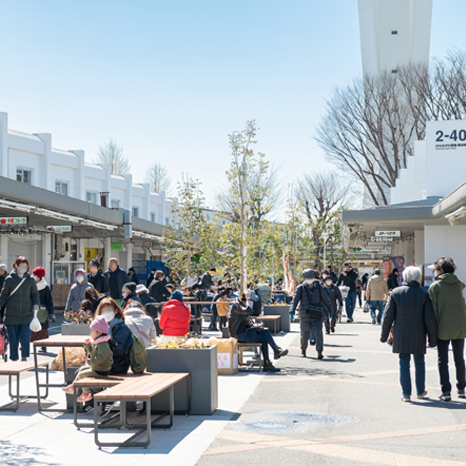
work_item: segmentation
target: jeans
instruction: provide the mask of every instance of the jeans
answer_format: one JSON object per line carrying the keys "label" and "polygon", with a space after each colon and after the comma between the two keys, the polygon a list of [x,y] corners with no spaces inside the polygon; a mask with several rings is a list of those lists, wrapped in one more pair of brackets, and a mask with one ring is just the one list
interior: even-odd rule
{"label": "jeans", "polygon": [[241,342],[250,343],[261,343],[261,349],[263,356],[264,361],[266,362],[270,361],[269,354],[268,345],[270,345],[274,351],[278,350],[279,348],[275,342],[271,333],[268,329],[264,328],[250,328],[245,331],[237,334],[237,340]]}
{"label": "jeans", "polygon": [[[441,388],[443,394],[451,394],[451,385],[449,377],[448,355],[450,340],[441,340],[439,339],[437,344],[438,360],[438,367],[439,371]],[[460,391],[464,391],[466,384],[466,375],[464,355],[464,351],[465,339],[457,339],[455,340],[451,340],[454,360],[456,368],[457,388]]]}
{"label": "jeans", "polygon": [[358,290],[357,292],[356,290],[356,295],[358,300],[359,306],[360,307],[362,307],[362,290]]}
{"label": "jeans", "polygon": [[219,319],[219,327],[220,329],[225,328],[228,326],[227,323],[227,316],[220,316]]}
{"label": "jeans", "polygon": [[[402,389],[402,394],[405,396],[411,396],[412,387],[411,382],[410,366],[411,354],[405,353],[399,354],[400,378],[400,382]],[[413,355],[415,370],[415,379],[417,394],[419,395],[425,393],[425,355]]]}
{"label": "jeans", "polygon": [[18,348],[21,343],[21,352],[22,358],[26,358],[30,356],[30,341],[31,333],[30,329],[29,324],[25,325],[7,325],[7,330],[9,339],[10,351],[10,358],[12,361],[16,361],[19,359]]}
{"label": "jeans", "polygon": [[301,350],[306,352],[310,338],[311,332],[313,332],[315,337],[316,345],[316,349],[319,353],[323,351],[323,319],[317,320],[311,319],[311,331],[301,330],[301,336],[300,340],[301,344]]}
{"label": "jeans", "polygon": [[356,302],[356,291],[352,291],[354,292],[348,292],[348,295],[345,302],[346,311],[347,317],[351,319],[352,318]]}
{"label": "jeans", "polygon": [[382,318],[384,309],[384,301],[371,301],[370,305],[371,307],[371,317],[375,315],[377,309],[377,323],[381,323]]}

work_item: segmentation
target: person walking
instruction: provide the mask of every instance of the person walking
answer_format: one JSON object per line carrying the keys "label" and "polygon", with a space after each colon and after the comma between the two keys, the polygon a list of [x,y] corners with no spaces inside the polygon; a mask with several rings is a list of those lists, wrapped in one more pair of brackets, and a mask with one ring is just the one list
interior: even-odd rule
{"label": "person walking", "polygon": [[398,276],[399,272],[397,268],[394,268],[390,274],[388,275],[387,284],[388,288],[390,291],[398,287],[399,285],[398,280]]}
{"label": "person walking", "polygon": [[65,307],[65,313],[70,312],[76,312],[80,309],[81,303],[85,298],[84,293],[86,289],[93,286],[92,284],[88,283],[86,274],[84,269],[77,269],[75,272],[75,282],[70,289]]}
{"label": "person walking", "polygon": [[135,267],[130,267],[128,270],[128,272],[129,282],[133,282],[137,285],[139,285],[140,281],[138,277],[134,268]]}
{"label": "person walking", "polygon": [[340,289],[334,284],[333,278],[329,274],[325,280],[326,290],[329,296],[330,302],[332,307],[331,318],[330,324],[328,326],[328,319],[325,320],[327,334],[331,332],[334,333],[338,317],[338,305],[343,306],[343,301]]}
{"label": "person walking", "polygon": [[366,292],[366,299],[370,306],[371,310],[372,324],[375,325],[376,323],[380,324],[382,319],[384,308],[384,303],[389,291],[388,290],[387,283],[383,277],[381,269],[376,269],[373,276],[369,279]]}
{"label": "person walking", "polygon": [[[55,322],[56,318],[54,311],[54,305],[51,290],[45,279],[46,272],[43,267],[37,267],[32,271],[32,275],[36,282],[36,285],[38,289],[40,304],[40,308],[45,308],[47,312],[47,316],[44,322],[41,322],[41,330],[38,332],[31,332],[31,342],[38,340],[45,339],[49,337],[48,327],[49,329],[49,322]],[[46,347],[42,347],[40,351],[46,353]]]}
{"label": "person walking", "polygon": [[155,277],[151,284],[149,288],[149,294],[155,299],[158,304],[165,301],[170,297],[170,293],[166,287],[165,276],[164,272],[160,270],[155,272]]}
{"label": "person walking", "polygon": [[108,270],[104,274],[108,281],[110,291],[110,295],[120,306],[123,300],[122,295],[122,288],[124,284],[130,281],[128,276],[124,270],[119,267],[119,263],[117,259],[113,257],[108,260]]}
{"label": "person walking", "polygon": [[306,352],[312,330],[315,336],[318,359],[323,359],[323,331],[322,326],[324,318],[328,319],[328,314],[331,314],[333,310],[329,297],[316,276],[316,272],[312,269],[306,269],[303,273],[304,283],[300,284],[297,288],[290,307],[290,313],[295,312],[299,304],[299,312],[301,336],[301,347],[302,357],[306,357]]}
{"label": "person walking", "polygon": [[409,266],[403,272],[404,284],[391,293],[383,316],[381,336],[381,342],[386,343],[389,337],[393,322],[393,353],[399,354],[400,383],[402,390],[402,402],[410,402],[412,389],[410,370],[411,355],[413,355],[415,370],[415,382],[418,400],[427,397],[425,386],[425,367],[426,337],[427,335],[430,347],[435,347],[437,343],[437,336],[434,313],[431,301],[427,291],[421,288],[422,272],[419,267]]}
{"label": "person walking", "polygon": [[343,285],[349,288],[348,294],[345,301],[345,305],[348,324],[353,322],[353,314],[355,306],[356,300],[356,283],[357,275],[354,271],[349,263],[344,263],[343,265],[342,272],[337,282],[337,286]]}
{"label": "person walking", "polygon": [[10,348],[10,360],[15,361],[19,360],[19,345],[21,345],[21,351],[22,361],[26,361],[30,354],[30,340],[31,332],[29,326],[34,316],[34,312],[39,311],[40,300],[36,282],[29,273],[29,262],[27,258],[23,256],[18,256],[13,264],[13,270],[5,280],[3,288],[0,295],[0,309],[5,306],[5,310],[3,321],[7,328]]}
{"label": "person walking", "polygon": [[88,282],[91,283],[99,294],[104,294],[109,292],[109,285],[107,279],[100,268],[100,262],[96,259],[94,259],[89,262],[88,268],[89,272],[88,277]]}
{"label": "person walking", "polygon": [[451,385],[449,375],[448,360],[449,347],[451,343],[456,370],[458,398],[466,398],[465,390],[466,384],[466,373],[464,355],[464,350],[466,334],[466,306],[463,294],[465,284],[455,275],[456,265],[452,258],[443,257],[436,260],[432,266],[436,276],[428,291],[433,307],[437,328],[437,337],[438,365],[442,394],[439,399],[446,402],[451,401]]}

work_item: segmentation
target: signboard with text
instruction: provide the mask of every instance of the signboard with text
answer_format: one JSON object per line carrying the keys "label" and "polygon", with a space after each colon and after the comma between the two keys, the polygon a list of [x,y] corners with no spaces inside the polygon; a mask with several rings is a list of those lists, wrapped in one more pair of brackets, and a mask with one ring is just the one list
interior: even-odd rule
{"label": "signboard with text", "polygon": [[375,231],[374,234],[375,237],[401,237],[401,232],[400,230],[396,230],[384,231],[378,230],[380,231]]}
{"label": "signboard with text", "polygon": [[57,225],[55,226],[47,226],[47,230],[57,233],[67,233],[72,232],[72,228],[73,229],[72,225]]}
{"label": "signboard with text", "polygon": [[17,225],[27,225],[28,223],[28,217],[0,217],[0,226]]}

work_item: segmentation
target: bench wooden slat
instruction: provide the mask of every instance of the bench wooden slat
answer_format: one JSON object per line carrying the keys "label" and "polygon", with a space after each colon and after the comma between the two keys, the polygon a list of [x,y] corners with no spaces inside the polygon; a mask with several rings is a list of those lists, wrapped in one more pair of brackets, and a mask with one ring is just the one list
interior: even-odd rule
{"label": "bench wooden slat", "polygon": [[[11,375],[16,374],[34,369],[35,365],[34,361],[10,361],[0,365],[0,374],[6,375],[11,374]],[[38,361],[38,367],[40,367],[48,365],[50,361]]]}
{"label": "bench wooden slat", "polygon": [[265,316],[253,316],[253,318],[260,320],[277,320],[281,318],[281,316],[279,315],[269,315]]}
{"label": "bench wooden slat", "polygon": [[189,376],[189,373],[155,373],[146,378],[141,378],[138,380],[128,380],[112,387],[94,396],[99,401],[109,399],[114,400],[123,399],[147,399],[152,397],[180,381]]}
{"label": "bench wooden slat", "polygon": [[[72,384],[78,386],[86,386],[92,384],[98,385],[103,387],[116,385],[121,383],[126,380],[128,376],[103,376],[98,378],[96,377],[88,377],[77,381]],[[133,375],[128,377],[134,377]]]}

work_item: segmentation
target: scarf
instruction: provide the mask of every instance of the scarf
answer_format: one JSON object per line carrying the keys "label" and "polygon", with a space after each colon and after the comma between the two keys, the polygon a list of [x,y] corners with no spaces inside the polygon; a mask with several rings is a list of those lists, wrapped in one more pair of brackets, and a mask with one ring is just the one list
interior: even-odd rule
{"label": "scarf", "polygon": [[37,287],[38,290],[40,291],[46,288],[48,285],[45,279],[46,278],[42,278],[39,282],[36,283]]}
{"label": "scarf", "polygon": [[93,345],[97,345],[97,344],[109,341],[111,339],[110,335],[106,334],[108,335],[103,335],[94,340],[91,337],[91,342]]}

